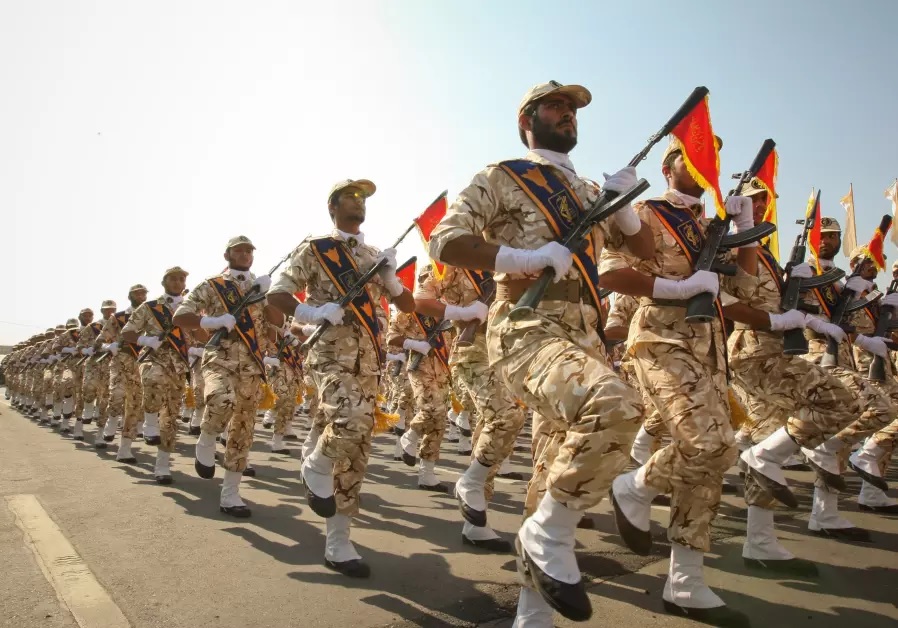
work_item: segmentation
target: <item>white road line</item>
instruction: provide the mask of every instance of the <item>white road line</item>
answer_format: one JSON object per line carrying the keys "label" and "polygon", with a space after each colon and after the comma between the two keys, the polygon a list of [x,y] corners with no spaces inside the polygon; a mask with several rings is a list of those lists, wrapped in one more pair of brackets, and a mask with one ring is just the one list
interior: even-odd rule
{"label": "white road line", "polygon": [[129,628],[130,624],[120,609],[111,598],[34,495],[24,494],[6,497],[7,505],[16,517],[16,524],[23,531],[25,543],[35,555],[45,577],[55,590],[63,606],[69,610],[81,628]]}

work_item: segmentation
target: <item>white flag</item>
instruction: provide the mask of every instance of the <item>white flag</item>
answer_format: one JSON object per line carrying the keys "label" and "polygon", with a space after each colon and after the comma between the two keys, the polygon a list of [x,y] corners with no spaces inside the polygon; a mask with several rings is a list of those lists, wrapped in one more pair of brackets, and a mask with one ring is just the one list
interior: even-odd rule
{"label": "white flag", "polygon": [[[895,181],[885,192],[885,196],[892,204],[893,217],[895,222],[898,222],[898,177]],[[894,244],[898,245],[898,234],[895,229],[891,229],[891,239]]]}
{"label": "white flag", "polygon": [[843,234],[843,254],[850,258],[851,254],[857,246],[855,217],[855,213],[853,193],[853,184],[850,184],[849,193],[839,201],[847,214],[846,225]]}

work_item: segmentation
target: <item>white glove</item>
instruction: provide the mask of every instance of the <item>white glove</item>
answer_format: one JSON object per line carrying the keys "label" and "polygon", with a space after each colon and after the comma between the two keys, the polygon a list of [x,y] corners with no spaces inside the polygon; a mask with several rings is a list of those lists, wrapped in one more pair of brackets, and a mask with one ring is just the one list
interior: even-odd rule
{"label": "white glove", "polygon": [[[614,192],[619,194],[625,192],[637,184],[638,179],[635,167],[625,167],[613,175],[603,174],[605,181],[603,189]],[[641,227],[641,221],[629,204],[624,207],[613,214],[612,219],[616,222],[622,233],[628,236],[634,235],[640,231]]]}
{"label": "white glove", "polygon": [[262,294],[266,294],[270,288],[272,281],[270,275],[262,275],[255,279],[252,285],[254,286],[258,286],[258,292]]}
{"label": "white glove", "polygon": [[446,305],[444,315],[444,319],[454,321],[471,321],[476,320],[483,321],[487,320],[489,309],[487,305],[480,301],[475,301],[467,306]]}
{"label": "white glove", "polygon": [[820,334],[825,335],[840,343],[846,339],[846,333],[838,326],[809,315],[806,319],[806,327]]}
{"label": "white glove", "polygon": [[236,324],[236,320],[234,316],[228,313],[215,317],[209,316],[203,316],[200,321],[200,327],[206,330],[226,329],[228,332],[232,331]]}
{"label": "white glove", "polygon": [[391,297],[398,297],[405,289],[403,285],[396,275],[397,264],[396,257],[396,250],[392,248],[384,250],[377,259],[378,261],[385,259],[386,263],[378,272],[378,274]]}
{"label": "white glove", "polygon": [[301,332],[303,336],[308,337],[312,336],[316,330],[318,326],[311,324],[307,324],[302,327]]}
{"label": "white glove", "polygon": [[138,345],[151,348],[153,351],[158,350],[162,343],[161,339],[154,336],[143,335],[138,337],[137,342]]}
{"label": "white glove", "polygon": [[656,299],[685,300],[699,293],[708,292],[716,296],[719,291],[719,276],[714,272],[699,270],[688,278],[681,280],[674,280],[662,278],[655,278],[652,297]]}
{"label": "white glove", "polygon": [[280,360],[274,357],[263,357],[263,365],[268,366],[272,366],[276,368],[280,367]]}
{"label": "white glove", "polygon": [[806,325],[806,315],[802,312],[794,309],[780,314],[769,313],[770,325],[770,331],[783,331],[791,329],[804,329]]}
{"label": "white glove", "polygon": [[81,353],[85,356],[90,356],[94,355],[95,352],[93,347],[89,347],[82,349]]}
{"label": "white glove", "polygon": [[894,293],[888,294],[881,298],[880,303],[880,307],[898,307],[898,292]]}
{"label": "white glove", "polygon": [[113,342],[111,343],[107,343],[102,345],[102,349],[115,355],[116,355],[119,349],[119,342]]}
{"label": "white glove", "polygon": [[790,276],[792,277],[804,279],[814,277],[814,272],[810,265],[806,263],[802,263],[794,266],[791,270]]}
{"label": "white glove", "polygon": [[284,335],[284,339],[287,345],[292,347],[296,347],[300,344],[300,340],[290,332],[286,332]]}
{"label": "white glove", "polygon": [[407,353],[386,353],[386,361],[392,361],[405,362],[407,359]]}
{"label": "white glove", "polygon": [[559,282],[568,271],[573,263],[571,251],[561,244],[554,241],[546,244],[535,250],[520,249],[505,246],[501,246],[497,255],[495,265],[495,271],[505,273],[536,274],[548,267],[552,267],[555,272],[554,282]]}
{"label": "white glove", "polygon": [[190,347],[188,350],[188,355],[195,357],[202,357],[204,354],[204,347]]}
{"label": "white glove", "polygon": [[319,324],[326,320],[333,325],[337,325],[342,324],[345,310],[336,303],[330,302],[317,307],[302,303],[298,304],[294,312],[294,320],[307,324]]}
{"label": "white glove", "polygon": [[76,349],[73,347],[65,347],[60,351],[64,354],[67,354],[72,355],[76,353]]}
{"label": "white glove", "polygon": [[859,294],[866,292],[872,289],[873,283],[864,279],[859,276],[855,276],[848,279],[845,285],[845,288]]}
{"label": "white glove", "polygon": [[426,356],[432,348],[430,344],[423,340],[418,340],[406,339],[403,344],[403,349],[415,351]]}
{"label": "white glove", "polygon": [[725,209],[727,214],[731,217],[736,233],[746,231],[754,226],[754,222],[752,202],[749,197],[739,196],[729,196],[725,202]]}
{"label": "white glove", "polygon": [[888,360],[889,354],[889,350],[884,339],[880,337],[873,337],[859,334],[855,338],[854,344],[858,345],[863,350]]}

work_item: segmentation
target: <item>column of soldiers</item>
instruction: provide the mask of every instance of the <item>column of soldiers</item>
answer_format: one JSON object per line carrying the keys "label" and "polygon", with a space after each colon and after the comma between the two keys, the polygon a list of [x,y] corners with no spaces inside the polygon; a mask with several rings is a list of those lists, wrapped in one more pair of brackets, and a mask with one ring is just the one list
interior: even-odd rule
{"label": "column of soldiers", "polygon": [[[104,300],[96,323],[91,309],[18,345],[3,363],[8,400],[25,415],[84,441],[83,426],[97,421],[93,447],[103,449],[121,433],[116,460],[133,465],[136,438],[156,449],[153,476],[162,485],[173,483],[172,464],[184,396],[196,399],[187,413],[189,435],[197,436],[192,466],[201,479],[215,477],[218,439],[224,441],[219,509],[230,517],[252,516],[240,493],[241,477],[248,474],[257,411],[268,388],[276,399],[264,422],[273,429],[270,450],[285,455],[298,402],[308,408],[309,430],[302,448],[301,477],[309,507],[326,521],[325,566],[349,577],[366,578],[371,570],[350,539],[378,421],[384,409],[396,413],[394,460],[417,467],[417,488],[449,493],[436,474],[448,418],[461,430],[459,452],[471,457],[454,486],[464,544],[487,551],[515,553],[522,585],[515,622],[519,628],[552,626],[554,611],[579,622],[593,614],[575,551],[575,531],[587,512],[608,495],[622,543],[641,556],[651,552],[651,503],[669,495],[670,567],[662,595],[666,611],[717,626],[748,626],[748,617],[728,606],[704,581],[703,565],[727,470],[741,459],[749,521],[742,555],[748,568],[808,577],[818,575],[814,561],[796,558],[776,540],[774,505],[798,506],[782,469],[800,453],[817,476],[809,530],[836,539],[870,541],[871,535],[838,514],[838,494],[847,490],[843,475],[849,466],[864,480],[858,500],[863,510],[897,514],[884,479],[898,434],[898,383],[888,343],[873,333],[885,308],[898,308],[898,292],[853,314],[851,335],[827,318],[842,289],[862,296],[873,290],[877,269],[865,248],[851,253],[851,276],[843,286],[805,293],[817,314],[779,308],[785,273],[767,247],[751,242],[730,253],[737,273],[729,277],[692,269],[707,226],[701,188],[689,172],[679,143],[673,140],[660,159],[667,189],[658,196],[626,206],[589,233],[588,246],[574,253],[559,242],[575,218],[604,191],[624,192],[637,181],[635,168],[624,168],[599,184],[578,174],[569,155],[577,142],[577,111],[592,101],[587,88],[550,82],[529,89],[517,109],[518,134],[527,151],[524,158],[493,163],[475,175],[432,233],[428,246],[433,263],[422,267],[412,291],[397,276],[396,250],[376,248],[361,230],[375,186],[370,180],[343,180],[332,187],[325,201],[334,231],[302,240],[277,278],[252,273],[255,247],[245,235],[230,239],[223,250],[227,269],[187,290],[187,272],[177,265],[164,272],[160,297],[149,301],[144,285],[131,286],[126,310]],[[527,488],[523,522],[512,543],[489,527],[488,514],[498,476],[529,416],[531,420],[533,473]],[[762,220],[768,201],[766,189],[756,178],[724,207],[739,234]],[[704,292],[717,297],[722,317],[700,325],[685,321],[685,301]],[[521,315],[512,309],[547,267],[555,273],[542,301]],[[830,267],[842,241],[838,222],[824,217],[820,265]],[[783,354],[783,332],[805,332],[810,350],[803,356]],[[737,437],[732,424],[734,396],[749,414]],[[877,358],[886,361],[886,381],[870,382],[867,371]],[[839,346],[837,366],[822,363],[828,338]],[[811,278],[818,270],[803,263],[790,269],[791,276]],[[610,313],[597,286],[615,291]],[[374,265],[377,270],[361,290],[356,283]],[[397,309],[388,324],[381,297]]]}

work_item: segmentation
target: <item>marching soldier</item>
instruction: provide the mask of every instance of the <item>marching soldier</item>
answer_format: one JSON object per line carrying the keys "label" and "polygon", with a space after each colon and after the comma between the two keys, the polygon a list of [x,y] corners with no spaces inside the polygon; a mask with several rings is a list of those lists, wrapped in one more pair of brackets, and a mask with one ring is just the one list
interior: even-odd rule
{"label": "marching soldier", "polygon": [[89,337],[94,314],[90,308],[83,308],[79,314],[78,319],[81,326],[77,333],[77,338],[72,357],[68,358],[68,366],[74,379],[75,409],[74,407],[75,424],[73,430],[73,440],[84,441],[83,431],[84,409],[83,391],[84,371],[84,363],[81,352],[81,335],[86,333]]}
{"label": "marching soldier", "polygon": [[285,332],[278,344],[274,357],[277,361],[277,366],[269,366],[269,379],[276,398],[275,404],[269,411],[273,420],[273,432],[270,446],[272,453],[288,455],[290,451],[285,444],[285,438],[291,425],[297,404],[296,399],[302,385],[302,370],[301,357],[296,349],[300,340],[290,332]]}
{"label": "marching soldier", "polygon": [[[558,242],[600,193],[599,186],[577,175],[568,153],[577,143],[577,112],[592,100],[589,91],[578,85],[564,86],[554,81],[535,86],[527,92],[517,111],[519,137],[530,150],[525,158],[493,164],[476,175],[432,233],[428,250],[433,259],[464,269],[495,271],[496,297],[490,311],[486,344],[489,363],[512,394],[567,435],[544,481],[548,488],[535,513],[525,521],[516,538],[519,571],[528,583],[519,598],[518,619],[551,626],[553,607],[571,620],[587,620],[592,612],[574,552],[576,526],[583,512],[601,501],[613,478],[627,465],[627,454],[643,410],[638,394],[615,375],[600,344],[596,328],[600,322],[596,255],[605,245],[616,249],[626,244],[638,256],[649,257],[653,246],[646,228],[629,208],[624,208],[611,220],[592,229],[589,246],[575,255]],[[508,316],[516,301],[548,266],[555,270],[555,280],[534,312],[516,319]],[[636,184],[635,170],[625,169],[605,181],[607,189],[621,192]]]}
{"label": "marching soldier", "polygon": [[145,444],[157,447],[154,474],[156,482],[161,485],[172,484],[171,465],[171,455],[175,450],[180,405],[189,358],[188,352],[190,339],[184,331],[173,324],[171,317],[181,302],[188,272],[176,266],[166,270],[162,279],[164,294],[157,299],[142,303],[133,313],[121,331],[122,341],[143,347],[138,360],[141,385],[144,422],[143,431]]}
{"label": "marching soldier", "polygon": [[175,312],[173,323],[187,331],[201,329],[213,334],[220,331],[225,335],[217,346],[207,345],[202,358],[205,400],[205,409],[200,435],[195,448],[195,470],[200,477],[207,479],[214,477],[216,438],[228,425],[224,461],[225,470],[220,500],[220,512],[239,518],[251,517],[251,512],[239,495],[240,480],[248,465],[248,456],[253,440],[256,410],[260,400],[267,362],[264,354],[273,347],[274,334],[264,298],[233,314],[231,310],[252,289],[265,296],[272,280],[266,275],[256,277],[250,271],[254,258],[254,246],[247,236],[237,236],[228,241],[223,255],[229,266],[223,273],[208,279],[192,290]]}
{"label": "marching soldier", "polygon": [[[670,567],[662,598],[667,611],[717,625],[749,625],[746,615],[730,609],[703,581],[703,555],[710,550],[710,526],[719,505],[724,473],[735,461],[737,453],[730,418],[723,319],[695,325],[685,321],[685,300],[700,293],[719,294],[719,278],[714,272],[692,270],[703,245],[703,236],[708,220],[699,199],[704,192],[686,168],[680,143],[674,139],[662,157],[662,172],[670,186],[662,196],[636,204],[638,216],[650,227],[655,243],[655,255],[643,262],[624,252],[604,251],[601,268],[602,285],[623,294],[639,297],[639,307],[630,326],[628,346],[638,383],[664,421],[673,441],[653,454],[643,466],[614,480],[612,494],[618,528],[626,540],[627,529],[646,535],[629,547],[638,553],[647,554],[652,543],[649,534],[651,501],[659,494],[671,493],[671,519],[668,531],[671,547]],[[720,294],[723,307],[735,301],[734,296],[748,296],[756,289],[756,242],[737,251],[738,275],[726,281],[728,294]],[[754,226],[749,198],[729,197],[726,207],[738,233]]]}
{"label": "marching soldier", "polygon": [[102,350],[111,356],[109,368],[110,375],[109,382],[108,419],[103,431],[103,440],[108,443],[113,441],[120,421],[123,421],[121,441],[115,460],[128,464],[135,464],[136,460],[131,449],[133,441],[137,436],[139,423],[141,419],[141,386],[137,363],[140,347],[133,343],[125,342],[120,332],[135,309],[145,301],[147,296],[147,288],[140,284],[136,284],[129,289],[128,296],[130,305],[127,309],[115,313],[106,320],[99,339]]}
{"label": "marching soldier", "polygon": [[56,354],[57,364],[56,378],[54,387],[56,403],[58,403],[61,410],[60,434],[69,434],[72,429],[70,425],[76,406],[75,395],[78,381],[76,377],[76,373],[72,368],[73,357],[76,353],[76,347],[79,336],[80,323],[78,319],[69,319],[66,324],[66,332],[58,336],[54,350]]}
{"label": "marching soldier", "polygon": [[88,424],[96,418],[97,424],[97,429],[93,446],[98,449],[106,449],[106,442],[103,438],[104,431],[107,421],[107,417],[109,390],[109,361],[97,362],[95,354],[102,341],[101,336],[102,330],[109,318],[113,316],[117,308],[115,301],[111,300],[105,300],[100,304],[101,320],[91,323],[87,329],[83,330],[79,339],[78,350],[84,357],[83,366],[84,370],[82,392],[84,406],[83,417],[83,423]]}
{"label": "marching soldier", "polygon": [[[319,397],[319,407],[326,425],[313,451],[303,458],[302,474],[310,507],[327,520],[325,565],[349,577],[368,577],[370,570],[349,540],[351,519],[358,511],[358,499],[369,458],[382,362],[380,328],[376,314],[378,301],[382,294],[392,300],[401,311],[414,311],[414,300],[396,276],[395,250],[380,251],[366,242],[360,228],[366,217],[366,200],[377,190],[371,180],[348,180],[335,184],[328,195],[328,209],[335,228],[329,236],[307,239],[294,254],[272,289],[271,303],[285,314],[292,314],[297,325],[330,323],[319,342],[311,347],[303,365],[313,374]],[[388,260],[380,273],[369,283],[347,312],[338,302],[354,284],[356,278],[382,258]],[[294,295],[302,291],[308,296],[303,304]]]}

